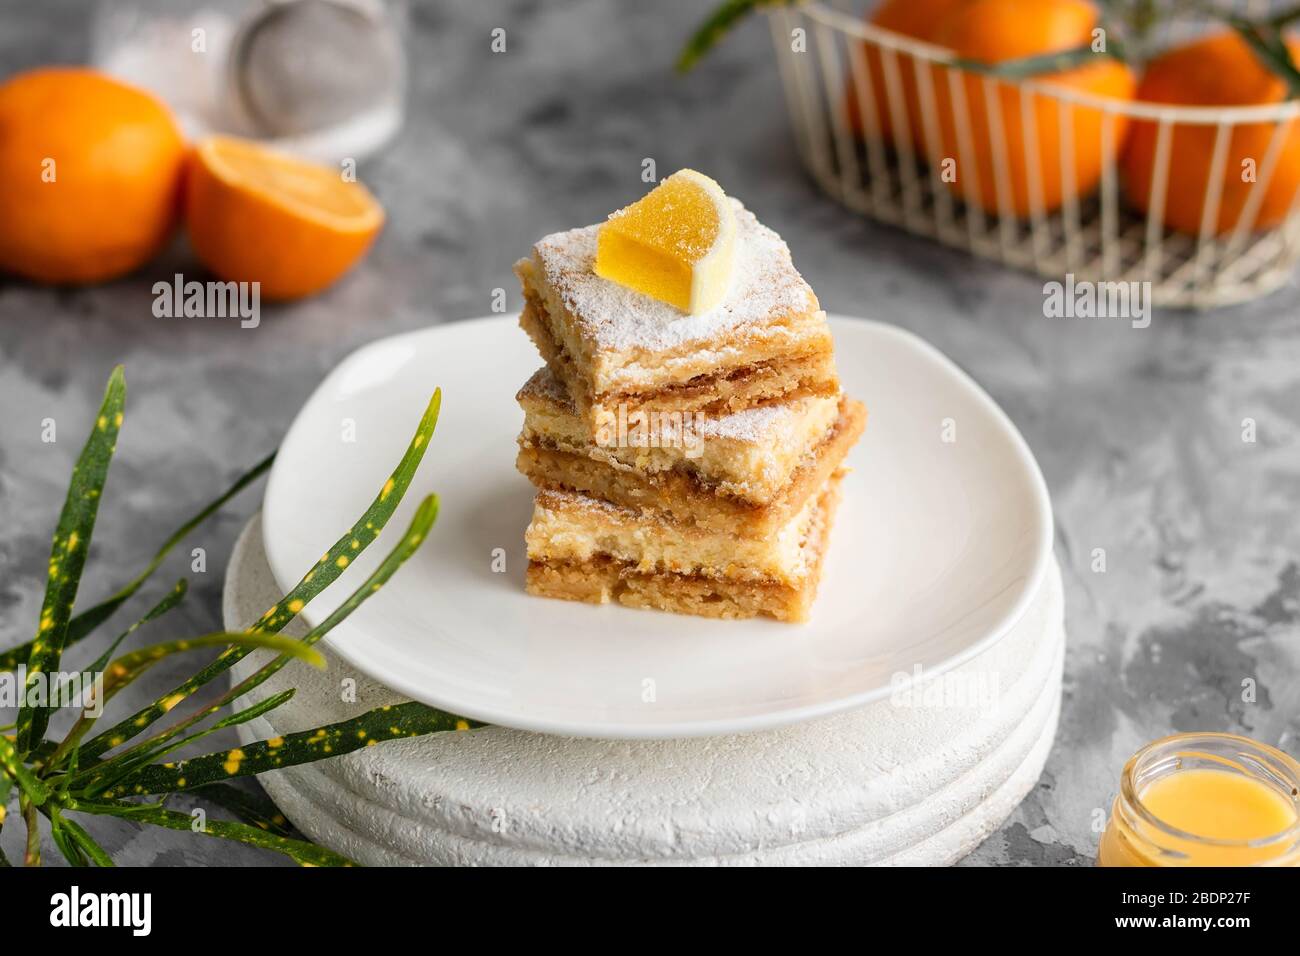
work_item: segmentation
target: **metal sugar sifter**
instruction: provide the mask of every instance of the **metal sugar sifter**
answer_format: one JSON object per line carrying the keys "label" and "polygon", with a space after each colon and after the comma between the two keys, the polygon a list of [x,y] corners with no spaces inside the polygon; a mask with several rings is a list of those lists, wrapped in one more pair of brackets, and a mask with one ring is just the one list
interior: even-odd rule
{"label": "metal sugar sifter", "polygon": [[228,58],[227,95],[229,108],[258,135],[297,144],[303,151],[332,159],[350,155],[356,159],[378,148],[400,127],[405,83],[405,61],[398,22],[402,5],[380,0],[269,0],[248,14],[231,40]]}

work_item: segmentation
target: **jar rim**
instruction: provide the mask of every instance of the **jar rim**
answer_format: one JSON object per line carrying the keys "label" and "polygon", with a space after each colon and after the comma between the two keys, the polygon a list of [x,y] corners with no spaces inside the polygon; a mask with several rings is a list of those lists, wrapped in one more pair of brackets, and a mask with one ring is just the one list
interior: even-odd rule
{"label": "jar rim", "polygon": [[[1291,793],[1286,795],[1295,803],[1300,792],[1300,761],[1272,746],[1240,735],[1220,732],[1190,732],[1167,736],[1151,742],[1139,749],[1125,765],[1121,778],[1120,797],[1146,823],[1165,835],[1209,846],[1233,848],[1267,848],[1292,840],[1300,842],[1300,804],[1295,819],[1288,827],[1274,834],[1249,840],[1212,838],[1182,830],[1169,824],[1149,810],[1140,798],[1137,783],[1141,768],[1154,758],[1168,758],[1182,752],[1211,758],[1232,768],[1226,772],[1237,772],[1258,780],[1264,775],[1254,767],[1241,765],[1231,758],[1246,756],[1254,763],[1266,763],[1273,777],[1289,778]],[[1237,749],[1229,755],[1211,753],[1197,748],[1207,745],[1226,744]]]}

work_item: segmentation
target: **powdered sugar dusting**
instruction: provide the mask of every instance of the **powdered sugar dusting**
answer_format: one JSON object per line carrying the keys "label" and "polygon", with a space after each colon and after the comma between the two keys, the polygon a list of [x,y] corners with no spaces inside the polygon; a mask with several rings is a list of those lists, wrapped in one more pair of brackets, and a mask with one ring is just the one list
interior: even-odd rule
{"label": "powdered sugar dusting", "polygon": [[789,440],[803,434],[799,426],[806,415],[812,410],[814,402],[835,402],[837,399],[819,398],[801,398],[792,401],[750,408],[721,417],[703,419],[698,428],[700,435],[706,438],[710,437],[752,444],[762,443],[782,446]]}
{"label": "powdered sugar dusting", "polygon": [[566,307],[581,325],[583,334],[601,350],[659,352],[706,344],[793,315],[801,315],[818,308],[813,292],[794,267],[787,246],[776,233],[762,225],[742,204],[732,198],[737,230],[736,260],[728,293],[716,308],[691,316],[672,306],[598,276],[593,272],[599,224],[548,235],[535,245],[535,254],[549,284],[562,298]]}

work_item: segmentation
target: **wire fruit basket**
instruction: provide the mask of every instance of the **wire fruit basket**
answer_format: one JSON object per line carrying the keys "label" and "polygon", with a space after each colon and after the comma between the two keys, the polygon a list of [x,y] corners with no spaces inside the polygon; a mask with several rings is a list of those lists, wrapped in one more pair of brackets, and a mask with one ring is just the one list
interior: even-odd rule
{"label": "wire fruit basket", "polygon": [[[1008,80],[951,66],[953,53],[872,25],[864,15],[874,6],[812,2],[772,8],[768,16],[800,157],[819,187],[850,209],[976,255],[1051,278],[1098,283],[1148,283],[1151,305],[1208,308],[1253,300],[1287,282],[1300,258],[1300,193],[1291,177],[1300,175],[1300,101],[1284,101],[1251,106],[1200,107],[1141,102],[1053,84],[1050,79]],[[1175,32],[1193,36],[1205,26],[1180,24]],[[1202,174],[1186,176],[1180,163],[1195,164]]]}

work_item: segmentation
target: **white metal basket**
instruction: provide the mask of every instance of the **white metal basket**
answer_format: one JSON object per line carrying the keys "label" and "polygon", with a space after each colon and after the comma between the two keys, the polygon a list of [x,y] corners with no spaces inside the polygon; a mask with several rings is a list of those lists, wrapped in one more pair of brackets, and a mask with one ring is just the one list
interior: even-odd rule
{"label": "white metal basket", "polygon": [[[863,14],[874,5],[809,3],[773,8],[768,15],[799,152],[812,177],[831,196],[855,211],[996,261],[1058,279],[1069,273],[1078,281],[1148,281],[1155,305],[1206,308],[1249,300],[1284,284],[1300,258],[1300,189],[1279,225],[1258,229],[1259,209],[1300,110],[1300,101],[1237,107],[1183,107],[1107,98],[1037,80],[1017,81],[1022,123],[1033,122],[1036,96],[1050,99],[1060,120],[1059,181],[1076,184],[1073,111],[1099,111],[1103,160],[1095,190],[1081,196],[1067,186],[1058,209],[1050,210],[1041,199],[1042,158],[1023,135],[1029,202],[1026,216],[1013,211],[999,85],[1008,82],[981,75],[996,195],[983,202],[964,202],[946,185],[937,166],[925,160],[940,137],[936,127],[936,77],[946,76],[955,115],[957,164],[973,169],[972,120],[964,95],[966,73],[952,66],[937,74],[933,68],[953,61],[951,52],[870,25]],[[1177,231],[1164,225],[1174,129],[1182,127],[1214,127],[1213,146],[1197,231]],[[1251,135],[1265,128],[1267,147],[1259,158],[1256,184],[1228,230],[1219,229],[1223,179],[1234,131],[1249,124]],[[1144,215],[1129,205],[1118,159],[1117,128],[1142,120],[1155,132],[1148,207]],[[909,141],[902,76],[913,70],[923,128]],[[888,117],[863,116],[860,136],[853,128],[854,102],[870,114],[882,103]],[[886,89],[874,91],[867,56],[878,57]],[[902,132],[888,141],[878,132],[886,118],[890,129]]]}

